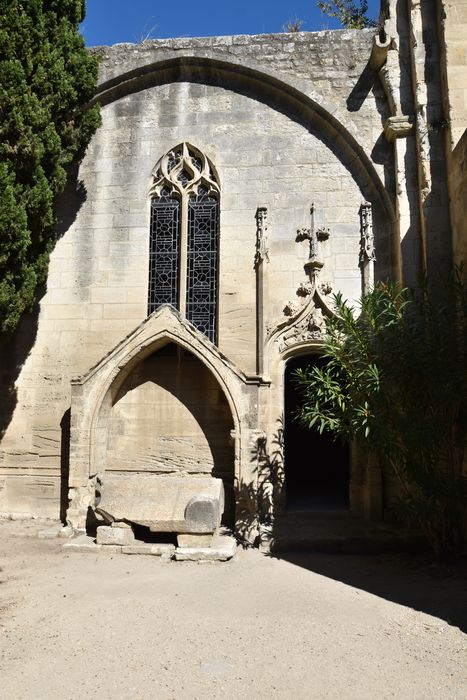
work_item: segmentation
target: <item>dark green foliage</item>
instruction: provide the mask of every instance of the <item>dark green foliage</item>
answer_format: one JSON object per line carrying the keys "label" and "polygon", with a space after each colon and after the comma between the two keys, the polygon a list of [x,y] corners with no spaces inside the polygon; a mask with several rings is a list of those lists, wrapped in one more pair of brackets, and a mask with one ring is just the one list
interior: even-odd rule
{"label": "dark green foliage", "polygon": [[337,18],[343,27],[351,29],[361,29],[367,27],[375,26],[375,22],[369,19],[366,14],[368,10],[368,4],[367,0],[318,0],[317,4],[320,10],[329,16]]}
{"label": "dark green foliage", "polygon": [[362,299],[359,317],[339,295],[335,298],[336,316],[326,320],[325,356],[330,360],[324,370],[313,368],[298,375],[304,398],[299,418],[307,425],[331,432],[337,437],[358,442],[392,466],[401,486],[402,501],[406,511],[422,528],[438,554],[458,551],[462,545],[467,498],[467,480],[462,470],[467,434],[467,291],[459,270],[453,278],[433,286],[425,283],[413,294],[394,285],[380,284]]}
{"label": "dark green foliage", "polygon": [[5,336],[14,330],[22,313],[32,307],[37,289],[46,279],[49,253],[53,246],[55,225],[54,202],[65,186],[67,169],[70,163],[82,157],[90,138],[99,124],[99,107],[87,109],[85,105],[93,95],[97,79],[97,61],[86,50],[77,26],[85,14],[85,0],[0,0],[0,335]]}

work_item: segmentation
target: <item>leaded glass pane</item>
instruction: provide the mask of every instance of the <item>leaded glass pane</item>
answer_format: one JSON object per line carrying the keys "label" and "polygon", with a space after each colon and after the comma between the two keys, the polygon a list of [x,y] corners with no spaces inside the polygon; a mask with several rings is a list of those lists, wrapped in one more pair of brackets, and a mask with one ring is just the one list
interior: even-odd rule
{"label": "leaded glass pane", "polygon": [[179,307],[178,277],[179,273],[179,234],[180,202],[176,199],[170,197],[167,190],[163,190],[160,197],[153,198],[151,202],[151,226],[149,272],[148,313],[151,313],[163,304],[170,304],[176,308]]}
{"label": "leaded glass pane", "polygon": [[205,190],[200,187],[201,193],[194,197],[190,198],[188,206],[188,239],[186,317],[190,321],[214,343],[216,340],[216,308],[218,265],[219,202],[216,198],[207,196]]}

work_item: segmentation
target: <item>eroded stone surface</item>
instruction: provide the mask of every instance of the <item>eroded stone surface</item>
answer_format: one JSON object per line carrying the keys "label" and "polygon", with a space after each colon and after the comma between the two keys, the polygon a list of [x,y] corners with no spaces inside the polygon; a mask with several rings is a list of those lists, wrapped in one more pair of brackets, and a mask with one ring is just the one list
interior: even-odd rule
{"label": "eroded stone surface", "polygon": [[[221,480],[210,477],[188,476],[169,476],[145,474],[133,474],[117,475],[107,473],[100,478],[100,500],[97,508],[98,512],[116,519],[126,519],[150,528],[153,532],[201,532],[212,532],[219,526],[223,504],[223,485]],[[193,503],[193,517],[189,520],[185,519],[187,505]],[[212,505],[206,509],[209,500]],[[117,531],[117,526],[109,529]]]}
{"label": "eroded stone surface", "polygon": [[183,548],[188,547],[211,547],[215,541],[212,534],[178,534],[177,537],[178,546]]}
{"label": "eroded stone surface", "polygon": [[56,525],[52,527],[44,529],[39,531],[37,535],[39,539],[51,539],[58,538],[61,534],[62,530],[64,529],[62,525]]}
{"label": "eroded stone surface", "polygon": [[66,551],[98,552],[103,546],[99,544],[96,544],[95,539],[87,535],[83,534],[76,537],[63,545],[63,549]]}
{"label": "eroded stone surface", "polygon": [[175,550],[175,546],[171,544],[163,543],[158,544],[150,543],[136,542],[132,545],[122,547],[122,553],[130,555],[150,555],[165,558],[170,558],[173,554]]}
{"label": "eroded stone surface", "polygon": [[201,496],[193,496],[187,505],[185,512],[185,518],[190,532],[203,533],[212,533],[218,527],[222,510],[218,500],[211,497]]}
{"label": "eroded stone surface", "polygon": [[122,528],[117,528],[105,526],[101,526],[97,528],[97,535],[96,540],[97,544],[106,545],[120,545],[120,546],[132,544],[135,540],[135,539],[132,529]]}
{"label": "eroded stone surface", "polygon": [[174,559],[178,561],[226,561],[232,558],[235,554],[237,546],[235,538],[231,537],[220,537],[212,547],[179,547],[175,550]]}

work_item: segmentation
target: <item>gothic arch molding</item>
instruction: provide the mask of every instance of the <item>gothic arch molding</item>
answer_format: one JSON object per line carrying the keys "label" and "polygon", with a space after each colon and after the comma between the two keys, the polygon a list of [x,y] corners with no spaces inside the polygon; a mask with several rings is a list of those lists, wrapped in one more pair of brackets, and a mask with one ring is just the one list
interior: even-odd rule
{"label": "gothic arch molding", "polygon": [[212,374],[223,392],[231,412],[236,438],[241,437],[242,417],[248,410],[248,392],[244,391],[244,386],[252,383],[237,368],[226,360],[217,350],[194,326],[182,319],[172,307],[165,306],[156,311],[85,375],[72,381],[72,394],[71,409],[72,423],[70,445],[70,486],[73,490],[86,488],[90,478],[97,474],[102,464],[106,441],[106,420],[113,401],[126,378],[140,362],[167,343],[172,342],[194,355]]}
{"label": "gothic arch molding", "polygon": [[254,64],[239,64],[222,59],[191,55],[172,57],[144,64],[132,70],[113,77],[101,83],[94,100],[104,106],[124,97],[155,86],[175,82],[192,82],[223,87],[258,100],[298,122],[323,141],[351,173],[366,199],[379,209],[386,220],[392,225],[396,218],[393,203],[371,160],[352,132],[358,133],[348,117],[348,129],[338,117],[335,106],[327,104],[319,94],[309,91],[283,77],[279,77]]}

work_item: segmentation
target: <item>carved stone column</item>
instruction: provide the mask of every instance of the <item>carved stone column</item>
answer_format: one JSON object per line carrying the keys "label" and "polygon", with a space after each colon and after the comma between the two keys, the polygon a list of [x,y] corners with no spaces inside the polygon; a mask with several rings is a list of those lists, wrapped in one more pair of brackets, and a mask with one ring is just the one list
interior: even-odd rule
{"label": "carved stone column", "polygon": [[256,248],[255,259],[256,281],[256,334],[257,356],[257,374],[262,375],[264,371],[264,349],[266,337],[265,318],[265,305],[267,302],[269,292],[268,287],[268,282],[267,265],[269,262],[269,257],[267,237],[268,221],[268,211],[265,205],[257,208],[256,217]]}
{"label": "carved stone column", "polygon": [[359,264],[361,269],[362,281],[362,294],[366,293],[372,289],[374,285],[374,263],[376,259],[375,253],[372,214],[372,208],[370,203],[364,202],[360,208],[360,249]]}

